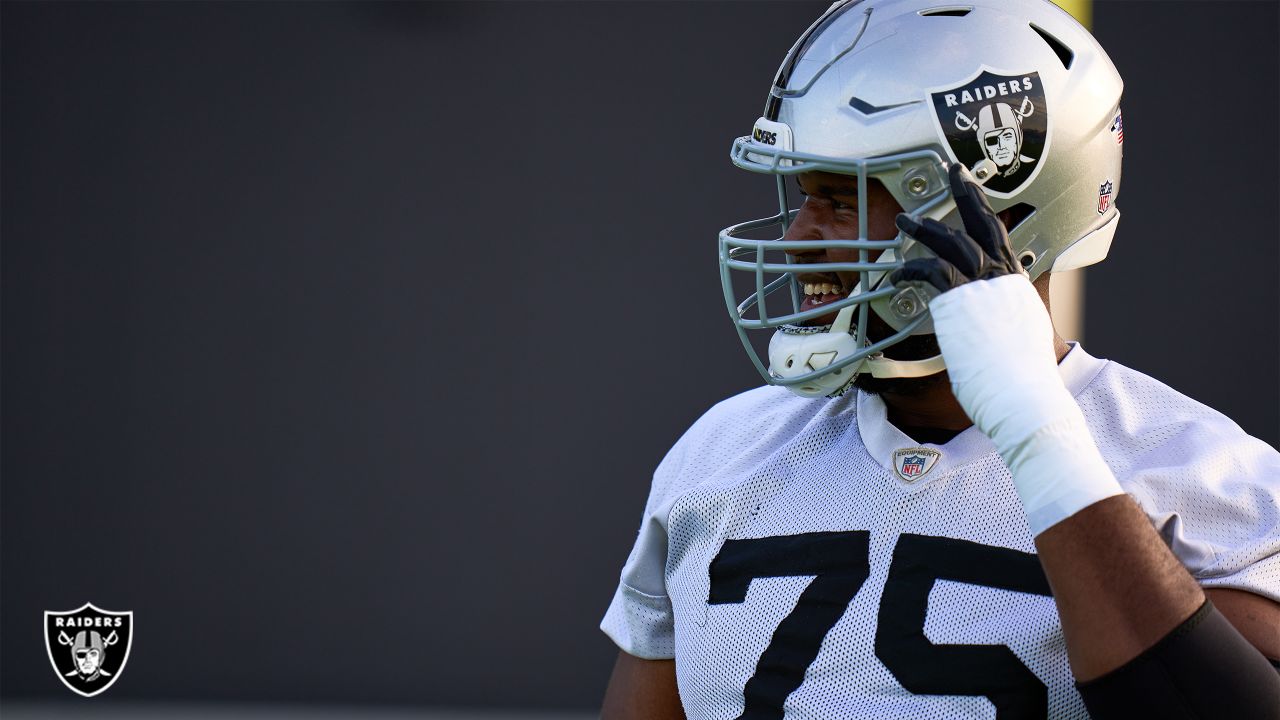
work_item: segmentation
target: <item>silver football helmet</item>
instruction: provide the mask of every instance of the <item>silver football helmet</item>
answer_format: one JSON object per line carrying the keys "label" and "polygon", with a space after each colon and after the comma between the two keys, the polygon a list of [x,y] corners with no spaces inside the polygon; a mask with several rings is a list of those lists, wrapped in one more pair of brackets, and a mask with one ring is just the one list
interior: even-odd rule
{"label": "silver football helmet", "polygon": [[[726,228],[719,234],[719,260],[726,303],[747,352],[766,380],[810,397],[835,396],[847,390],[860,372],[880,377],[916,377],[944,369],[941,357],[910,361],[886,359],[882,351],[910,336],[933,332],[927,306],[934,292],[919,286],[893,287],[886,277],[904,261],[933,254],[903,234],[889,240],[868,238],[866,212],[859,212],[858,238],[784,241],[786,229],[799,212],[787,199],[786,177],[817,170],[856,177],[859,208],[866,208],[868,180],[880,181],[906,213],[963,227],[948,189],[946,166],[954,161],[966,164],[982,184],[995,211],[1011,210],[1010,244],[1030,277],[1092,265],[1106,256],[1120,215],[1113,202],[1119,190],[1123,136],[1119,106],[1123,83],[1110,59],[1084,27],[1048,0],[979,0],[957,4],[936,0],[845,0],[834,4],[800,37],[784,59],[752,134],[734,140],[730,160],[740,168],[776,177],[779,213]],[[795,278],[801,273],[858,273],[859,282],[852,289],[828,288],[824,305],[801,310],[805,287]],[[791,254],[832,249],[858,252],[857,262],[796,263]],[[747,330],[774,329],[766,367]],[[867,335],[868,313],[874,311],[894,332],[874,340]],[[803,324],[837,312],[833,325],[809,327]],[[783,233],[771,239],[753,239],[776,225]]]}

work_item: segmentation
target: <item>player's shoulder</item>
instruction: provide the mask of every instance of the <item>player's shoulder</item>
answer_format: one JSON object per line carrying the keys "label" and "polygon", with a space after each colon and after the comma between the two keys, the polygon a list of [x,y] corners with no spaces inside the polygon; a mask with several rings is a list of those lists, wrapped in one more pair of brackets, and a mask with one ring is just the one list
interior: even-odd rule
{"label": "player's shoulder", "polygon": [[754,466],[807,432],[814,423],[822,424],[834,418],[846,418],[851,421],[856,404],[852,394],[834,399],[813,399],[801,397],[780,386],[761,386],[732,396],[713,405],[694,422],[672,448],[659,467],[656,479],[668,486],[668,491],[676,491],[723,477],[742,477],[744,470]]}
{"label": "player's shoulder", "polygon": [[1133,437],[1141,437],[1155,433],[1166,433],[1179,428],[1195,427],[1214,434],[1242,434],[1243,430],[1226,415],[1178,391],[1157,379],[1113,360],[1094,358],[1084,353],[1082,348],[1076,348],[1072,354],[1080,353],[1092,372],[1088,382],[1079,389],[1076,398],[1096,431]]}
{"label": "player's shoulder", "polygon": [[1234,455],[1270,465],[1280,462],[1280,454],[1264,442],[1249,435],[1234,421],[1222,413],[1174,389],[1153,377],[1115,361],[1093,358],[1077,346],[1071,354],[1080,353],[1074,379],[1068,372],[1068,387],[1074,381],[1079,385],[1073,390],[1098,445],[1110,465],[1121,474],[1128,467],[1190,465],[1203,462],[1219,462],[1224,455]]}
{"label": "player's shoulder", "polygon": [[830,401],[823,399],[803,398],[781,386],[765,385],[747,390],[717,402],[695,422],[694,427],[713,428],[722,430],[731,429],[743,424],[752,425],[762,422],[773,422],[801,417],[810,417]]}
{"label": "player's shoulder", "polygon": [[713,445],[731,453],[735,446],[743,444],[776,444],[799,433],[816,420],[852,411],[856,404],[849,401],[854,394],[834,399],[801,397],[781,386],[761,386],[743,392],[716,403],[691,426],[688,436],[706,449]]}

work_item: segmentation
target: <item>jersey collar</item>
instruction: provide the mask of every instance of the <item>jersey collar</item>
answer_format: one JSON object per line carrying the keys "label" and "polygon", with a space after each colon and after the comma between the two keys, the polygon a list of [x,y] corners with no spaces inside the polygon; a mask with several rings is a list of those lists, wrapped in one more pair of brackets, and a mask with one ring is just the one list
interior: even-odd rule
{"label": "jersey collar", "polygon": [[[943,476],[952,470],[997,452],[994,444],[975,427],[968,428],[944,444],[918,443],[889,422],[887,418],[887,408],[879,396],[857,391],[857,424],[862,443],[870,455],[896,478],[902,478],[894,469],[896,451],[914,448],[925,448],[942,453],[918,483],[922,485],[935,478]],[[1074,396],[1078,395],[1102,369],[1106,362],[1090,355],[1077,343],[1070,343],[1070,350],[1059,364],[1059,372],[1068,390]]]}

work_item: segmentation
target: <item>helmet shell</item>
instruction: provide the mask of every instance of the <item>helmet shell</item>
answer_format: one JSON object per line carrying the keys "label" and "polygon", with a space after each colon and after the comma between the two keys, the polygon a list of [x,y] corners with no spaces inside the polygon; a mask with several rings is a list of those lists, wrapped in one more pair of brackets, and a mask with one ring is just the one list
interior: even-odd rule
{"label": "helmet shell", "polygon": [[[973,165],[979,138],[1002,127],[1013,128],[1024,166],[1016,184],[1002,190],[994,181],[985,189],[996,212],[1018,205],[1024,218],[1010,233],[1011,244],[1033,278],[1054,267],[1061,254],[1081,239],[1105,227],[1102,250],[1072,254],[1071,265],[1077,267],[1103,259],[1118,215],[1114,199],[1119,193],[1122,146],[1112,129],[1124,83],[1103,49],[1075,19],[1047,0],[990,0],[957,6],[926,0],[852,0],[834,5],[802,35],[780,67],[763,116],[788,126],[794,151],[843,159],[872,158],[929,148],[952,161]],[[891,170],[875,175],[905,209],[913,204],[900,172]],[[1032,132],[1024,139],[1018,110],[1027,110],[1042,129],[1035,152],[1026,151]],[[986,87],[998,96],[971,98],[969,114],[948,107],[943,99],[950,90],[959,100]],[[1016,92],[1001,78],[1034,80],[1034,92]],[[953,211],[941,220],[960,228],[959,215]],[[1105,183],[1109,196],[1104,208],[1099,196]]]}

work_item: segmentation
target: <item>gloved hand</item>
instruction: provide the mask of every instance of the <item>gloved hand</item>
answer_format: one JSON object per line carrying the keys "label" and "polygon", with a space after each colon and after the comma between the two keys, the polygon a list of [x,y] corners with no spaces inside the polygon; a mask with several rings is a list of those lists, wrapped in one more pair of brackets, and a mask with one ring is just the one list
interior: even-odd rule
{"label": "gloved hand", "polygon": [[939,257],[911,260],[889,277],[893,283],[928,281],[942,292],[928,304],[955,398],[976,426],[991,439],[1008,466],[1034,536],[1093,503],[1123,492],[1095,445],[1082,412],[1059,375],[1052,324],[1042,300],[1015,259],[1005,228],[966,169],[957,163],[948,170],[952,190],[965,230],[954,229],[932,219],[921,222],[899,214],[896,225]]}
{"label": "gloved hand", "polygon": [[895,224],[902,231],[934,252],[939,257],[909,260],[889,277],[892,284],[914,281],[927,281],[944,293],[969,281],[990,279],[1004,275],[1025,273],[1013,255],[1004,226],[986,199],[985,194],[964,165],[955,162],[949,169],[950,187],[965,228],[963,232],[928,217],[921,223],[903,212],[896,217]]}

